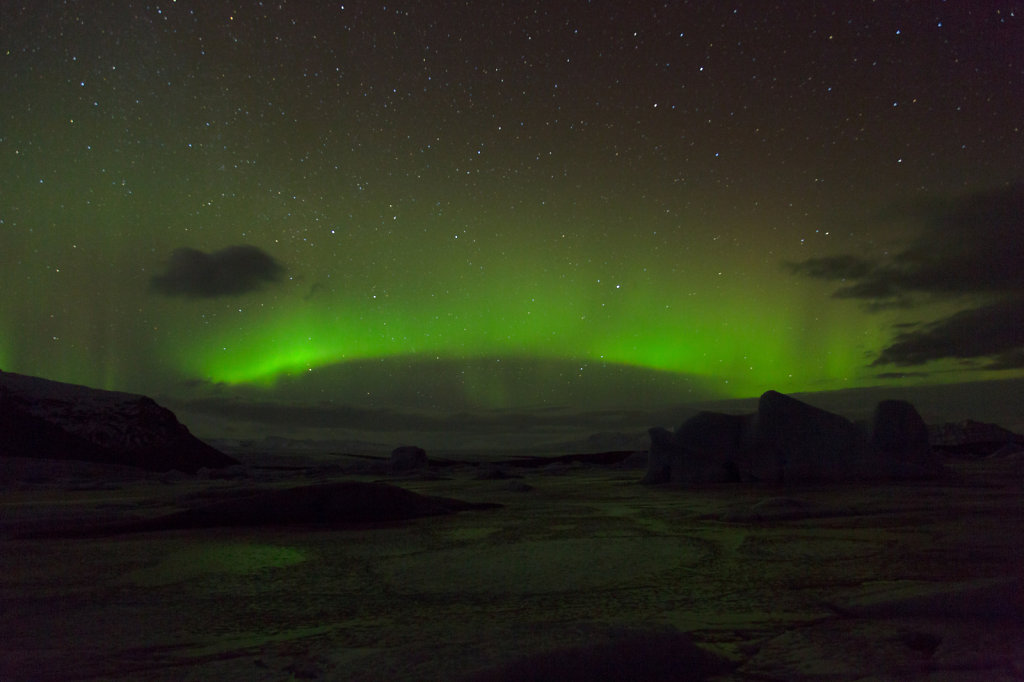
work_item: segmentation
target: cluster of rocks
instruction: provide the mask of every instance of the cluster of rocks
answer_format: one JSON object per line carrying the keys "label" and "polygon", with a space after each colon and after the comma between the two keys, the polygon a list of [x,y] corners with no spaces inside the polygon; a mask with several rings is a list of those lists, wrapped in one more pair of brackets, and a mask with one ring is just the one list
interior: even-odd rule
{"label": "cluster of rocks", "polygon": [[740,415],[701,411],[672,432],[660,427],[650,429],[651,442],[645,483],[667,483],[690,484],[735,481],[759,481],[772,483],[821,482],[880,479],[932,478],[943,471],[939,456],[930,448],[928,428],[912,404],[905,401],[889,400],[878,403],[870,424],[856,424],[839,415],[815,407],[774,391],[768,391],[760,397],[757,412]]}

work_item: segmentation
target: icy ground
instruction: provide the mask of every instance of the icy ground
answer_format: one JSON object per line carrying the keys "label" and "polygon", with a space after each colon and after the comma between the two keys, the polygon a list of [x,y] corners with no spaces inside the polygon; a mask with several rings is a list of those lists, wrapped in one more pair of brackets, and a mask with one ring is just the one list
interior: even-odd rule
{"label": "icy ground", "polygon": [[[784,489],[726,486],[689,490],[640,486],[641,470],[564,464],[533,469],[502,467],[506,479],[467,463],[405,478],[351,473],[358,463],[311,461],[297,468],[256,470],[231,480],[129,474],[126,470],[66,464],[7,463],[0,481],[0,680],[289,680],[418,680],[501,679],[501,670],[533,654],[584,646],[613,646],[628,633],[679,631],[734,666],[714,680],[879,680],[1006,681],[1024,679],[1024,480],[1019,456],[951,463],[961,478],[943,482]],[[390,481],[417,492],[506,505],[501,509],[465,512],[406,523],[339,530],[296,527],[178,531],[79,539],[22,539],[15,536],[27,528],[156,515],[254,487],[296,485],[343,478]]]}

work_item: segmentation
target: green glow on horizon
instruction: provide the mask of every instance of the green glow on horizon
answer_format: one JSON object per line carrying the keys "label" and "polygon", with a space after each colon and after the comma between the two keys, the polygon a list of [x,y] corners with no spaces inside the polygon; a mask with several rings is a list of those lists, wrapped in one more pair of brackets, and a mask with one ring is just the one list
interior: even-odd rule
{"label": "green glow on horizon", "polygon": [[[827,332],[808,335],[794,323],[780,318],[779,311],[750,300],[743,292],[718,295],[713,306],[652,294],[650,284],[610,286],[594,295],[584,284],[536,271],[515,281],[487,280],[479,289],[441,300],[427,294],[405,290],[384,301],[309,303],[284,306],[247,325],[225,321],[191,343],[176,347],[176,361],[184,373],[214,383],[272,386],[277,379],[335,364],[379,358],[466,359],[513,357],[620,365],[679,374],[717,383],[722,394],[739,398],[766,390],[814,390],[863,384],[864,349],[849,344],[856,322],[837,319]],[[861,344],[879,343],[884,336],[878,331]]]}
{"label": "green glow on horizon", "polygon": [[[67,267],[60,274],[72,285],[62,290],[42,293],[53,298],[42,305],[63,310],[63,326],[42,327],[34,343],[21,338],[8,355],[14,370],[105,388],[147,390],[147,384],[180,385],[181,380],[273,387],[280,379],[331,366],[371,359],[478,360],[487,358],[528,358],[654,370],[697,380],[726,397],[750,397],[770,388],[793,393],[879,384],[868,364],[891,337],[890,319],[862,312],[855,303],[829,300],[828,293],[782,271],[776,260],[753,258],[746,250],[679,264],[670,250],[656,248],[643,239],[621,239],[612,221],[593,218],[587,230],[609,235],[568,245],[543,235],[562,234],[557,221],[543,224],[490,215],[495,232],[473,248],[453,243],[407,266],[410,254],[427,253],[426,236],[403,242],[398,266],[381,266],[382,244],[356,247],[351,260],[343,266],[287,259],[292,270],[304,278],[291,285],[286,282],[235,299],[159,299],[147,289],[148,273],[126,269],[110,273],[121,279],[98,280],[90,270]],[[487,385],[484,374],[465,384],[466,392],[497,408],[512,389]],[[67,305],[55,292],[91,292],[88,304]],[[123,308],[146,314],[121,318],[105,309],[119,293]],[[27,299],[14,309],[24,317],[34,316],[37,302]],[[620,389],[609,385],[606,392],[612,399]],[[539,382],[549,378],[540,372],[530,378]],[[552,373],[550,382],[567,380]]]}

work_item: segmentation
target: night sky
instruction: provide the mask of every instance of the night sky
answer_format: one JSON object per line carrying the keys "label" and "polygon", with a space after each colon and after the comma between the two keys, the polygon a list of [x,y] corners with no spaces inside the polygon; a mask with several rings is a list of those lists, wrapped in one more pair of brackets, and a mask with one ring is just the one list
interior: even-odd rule
{"label": "night sky", "polygon": [[0,2],[0,291],[0,368],[98,387],[193,399],[238,399],[369,408],[479,409],[607,407],[758,395],[768,389],[792,392],[1021,378],[1024,365],[1024,3],[1007,1],[751,2],[42,2]]}

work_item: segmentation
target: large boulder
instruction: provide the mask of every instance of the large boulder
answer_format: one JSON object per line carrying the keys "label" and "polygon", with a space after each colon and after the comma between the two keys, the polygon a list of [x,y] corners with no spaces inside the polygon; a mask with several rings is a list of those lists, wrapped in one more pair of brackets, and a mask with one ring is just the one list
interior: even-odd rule
{"label": "large boulder", "polygon": [[746,416],[705,411],[699,413],[688,420],[678,429],[676,435],[678,442],[696,454],[709,456],[734,461],[744,446],[744,426],[748,420]]}
{"label": "large boulder", "polygon": [[745,453],[751,446],[753,415],[737,415],[704,411],[697,414],[677,429],[675,439],[684,453],[683,457],[687,460],[686,471],[680,482],[707,483],[737,481],[744,477],[747,472]]}
{"label": "large boulder", "polygon": [[872,444],[878,452],[899,453],[927,450],[930,446],[928,429],[923,419],[911,403],[903,400],[883,400],[876,406],[872,419]]}
{"label": "large boulder", "polygon": [[661,427],[650,428],[651,447],[649,451],[648,468],[643,483],[660,483],[695,484],[737,481],[747,477],[748,450],[752,442],[753,415],[738,415],[703,411],[687,420],[673,433]]}
{"label": "large boulder", "polygon": [[775,482],[834,481],[869,478],[878,471],[870,465],[871,453],[863,433],[856,425],[842,416],[817,408],[775,391],[768,391],[760,397],[756,421],[753,456],[749,462],[752,476],[756,479]]}
{"label": "large boulder", "polygon": [[159,472],[177,470],[192,474],[203,468],[216,469],[240,463],[194,437],[172,412],[146,396],[95,389],[7,372],[0,372],[0,456],[47,459],[78,460],[130,466]]}
{"label": "large boulder", "polygon": [[871,436],[871,443],[876,454],[889,464],[890,472],[894,477],[913,476],[919,468],[934,469],[940,467],[940,462],[930,445],[928,427],[916,409],[911,403],[901,400],[886,400],[878,403],[872,417]]}
{"label": "large boulder", "polygon": [[417,446],[403,445],[391,450],[389,462],[390,468],[394,471],[408,471],[426,467],[428,464],[427,454],[423,448]]}
{"label": "large boulder", "polygon": [[669,483],[674,466],[678,471],[679,465],[678,459],[681,454],[676,444],[674,434],[663,427],[654,427],[648,430],[651,442],[649,451],[647,471],[642,482],[649,484]]}

